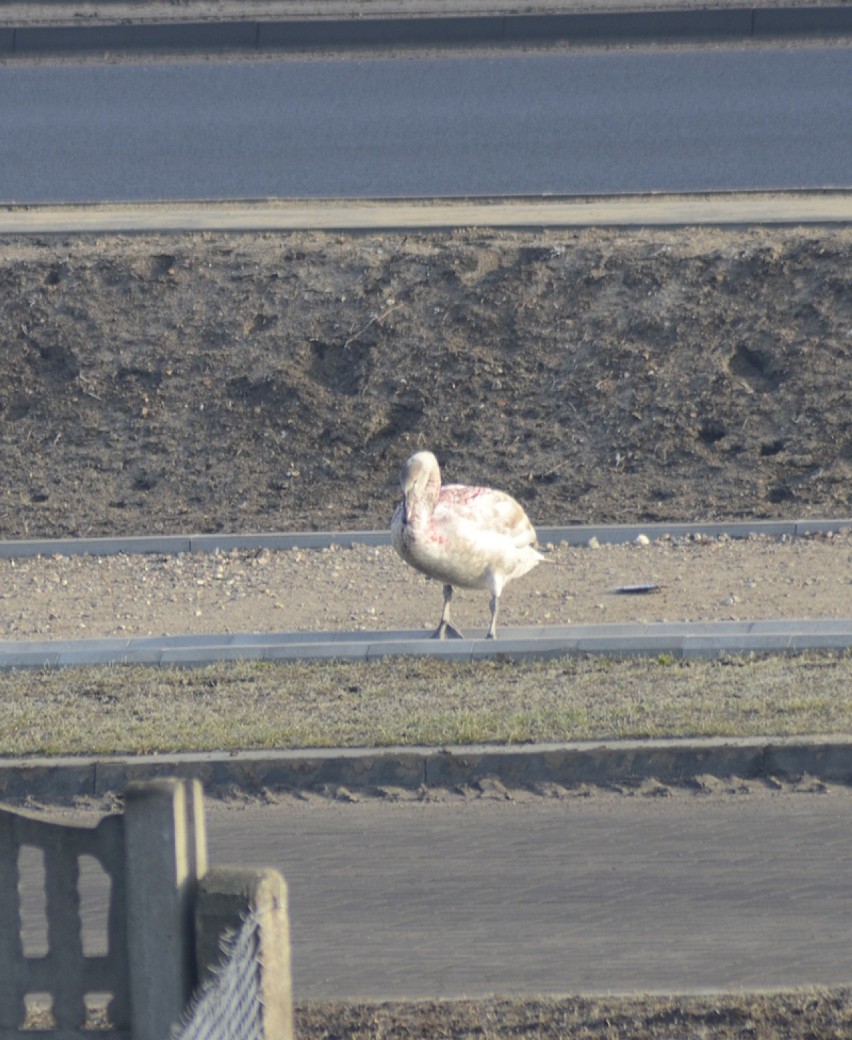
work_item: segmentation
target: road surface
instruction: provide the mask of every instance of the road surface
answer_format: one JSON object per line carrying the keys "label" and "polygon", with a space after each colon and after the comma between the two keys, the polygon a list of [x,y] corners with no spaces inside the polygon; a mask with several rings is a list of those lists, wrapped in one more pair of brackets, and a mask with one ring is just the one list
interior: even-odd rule
{"label": "road surface", "polygon": [[[298,1000],[479,997],[490,994],[689,992],[848,984],[851,978],[849,863],[852,846],[852,792],[844,788],[807,793],[696,794],[647,781],[634,796],[592,790],[588,797],[549,798],[522,794],[516,803],[448,795],[436,802],[366,800],[347,804],[314,796],[305,801],[289,798],[271,806],[228,807],[207,802],[210,864],[272,866],[283,871],[289,886],[295,996]],[[22,849],[25,954],[38,957],[48,950],[38,891],[43,877],[37,852]],[[105,953],[105,875],[82,858],[83,947],[90,954]]]}
{"label": "road surface", "polygon": [[32,203],[224,198],[508,195],[847,187],[852,169],[852,49],[840,44],[828,46],[593,51],[540,54],[458,55],[435,57],[131,62],[11,63],[0,66],[0,202]]}
{"label": "road surface", "polygon": [[689,991],[848,983],[852,975],[848,940],[852,918],[847,868],[852,847],[852,798],[844,794],[788,794],[717,800],[681,795],[670,798],[601,796],[563,801],[536,799],[519,804],[475,802],[457,805],[326,804],[212,812],[209,817],[211,862],[277,866],[285,873],[290,890],[295,990],[298,999],[483,995],[489,993]]}

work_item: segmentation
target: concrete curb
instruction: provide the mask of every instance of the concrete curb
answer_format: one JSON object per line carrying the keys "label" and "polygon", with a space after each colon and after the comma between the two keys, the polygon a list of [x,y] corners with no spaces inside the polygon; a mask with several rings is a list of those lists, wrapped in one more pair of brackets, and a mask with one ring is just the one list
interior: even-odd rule
{"label": "concrete curb", "polygon": [[637,10],[551,14],[287,20],[254,20],[240,21],[7,27],[0,29],[0,54],[29,57],[65,53],[114,54],[118,52],[201,52],[230,51],[265,52],[418,47],[535,45],[556,43],[582,45],[647,42],[686,42],[765,41],[801,38],[832,39],[852,33],[852,6],[742,7],[682,10]]}
{"label": "concrete curb", "polygon": [[516,747],[479,745],[436,748],[336,749],[159,755],[40,759],[7,759],[0,761],[0,799],[12,802],[29,798],[47,802],[65,802],[81,797],[99,798],[124,791],[131,781],[163,777],[198,778],[209,796],[220,797],[235,793],[260,794],[266,789],[297,791],[343,788],[369,793],[388,788],[455,788],[495,778],[509,788],[527,788],[551,784],[569,787],[584,784],[607,785],[652,779],[685,784],[699,777],[796,780],[805,775],[839,783],[852,783],[852,739],[839,737],[790,738],[777,738],[594,742]]}
{"label": "concrete curb", "polygon": [[[8,559],[41,556],[111,555],[144,553],[173,554],[191,552],[210,553],[237,550],[259,550],[320,549],[335,545],[348,548],[354,545],[383,546],[390,544],[390,533],[386,530],[331,532],[277,532],[250,534],[233,533],[21,540],[0,541],[0,558]],[[782,521],[747,521],[694,523],[668,522],[622,525],[577,525],[565,527],[537,527],[538,540],[543,545],[561,543],[584,546],[593,536],[602,544],[616,544],[632,541],[642,533],[653,540],[665,537],[686,538],[699,536],[740,538],[759,537],[800,537],[817,534],[844,532],[852,528],[852,518]]]}
{"label": "concrete curb", "polygon": [[484,639],[484,631],[469,639],[434,641],[423,631],[284,632],[195,635],[156,637],[0,642],[0,669],[76,667],[129,664],[168,667],[205,667],[222,661],[253,660],[269,662],[316,661],[352,661],[361,663],[399,656],[427,656],[462,662],[496,658],[523,660],[586,655],[622,657],[665,655],[677,660],[717,657],[728,654],[769,653],[799,653],[810,650],[843,651],[852,647],[852,618],[839,619],[579,625],[504,629],[497,640]]}

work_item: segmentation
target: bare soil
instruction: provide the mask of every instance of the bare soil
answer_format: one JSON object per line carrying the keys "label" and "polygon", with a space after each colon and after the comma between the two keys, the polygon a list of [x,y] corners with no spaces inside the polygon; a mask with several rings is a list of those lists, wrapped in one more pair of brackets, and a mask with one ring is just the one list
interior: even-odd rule
{"label": "bare soil", "polygon": [[443,233],[121,236],[0,240],[0,437],[5,465],[0,497],[0,537],[13,538],[178,532],[385,528],[393,507],[400,462],[417,447],[433,448],[451,480],[504,486],[525,505],[535,524],[849,515],[852,492],[852,353],[852,228],[515,232],[476,230]]}
{"label": "bare soil", "polygon": [[[295,1006],[295,1035],[304,1040],[336,1040],[342,1036],[356,1040],[494,1040],[498,1038],[524,1037],[530,1040],[637,1040],[693,1040],[697,1037],[730,1040],[752,1037],[761,1040],[811,1040],[845,1037],[852,1025],[852,1000],[848,989],[807,989],[792,992],[750,995],[713,995],[660,997],[642,996],[632,997],[498,998],[479,1000],[366,1003],[306,1003]],[[51,1017],[38,1011],[28,1018],[29,1029],[51,1028]],[[107,1023],[103,1013],[90,1015],[91,1030],[104,1029]]]}
{"label": "bare soil", "polygon": [[[165,556],[47,557],[0,561],[0,638],[36,639],[259,631],[399,630],[436,628],[441,602],[440,586],[409,569],[388,546]],[[840,534],[794,539],[664,539],[647,544],[546,547],[546,563],[504,591],[497,636],[505,626],[852,617],[852,535]],[[465,635],[483,635],[489,617],[487,593],[459,590],[454,601],[454,618]]]}
{"label": "bare soil", "polygon": [[698,1037],[731,1040],[747,1037],[784,1040],[842,1037],[852,1025],[850,991],[808,991],[750,996],[637,997],[629,998],[501,999],[439,1003],[360,1005],[308,1005],[297,1007],[297,1034],[309,1040],[346,1036],[356,1040],[375,1037],[433,1040],[437,1037],[457,1040],[520,1037],[542,1040],[605,1038],[609,1040],[657,1040],[693,1040]]}

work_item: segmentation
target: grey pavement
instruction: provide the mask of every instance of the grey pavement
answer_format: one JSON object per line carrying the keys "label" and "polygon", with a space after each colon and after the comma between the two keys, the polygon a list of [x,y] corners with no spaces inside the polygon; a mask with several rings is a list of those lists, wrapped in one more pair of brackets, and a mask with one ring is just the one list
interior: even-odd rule
{"label": "grey pavement", "polygon": [[566,197],[409,200],[346,200],[194,201],[0,206],[0,234],[136,233],[178,233],[189,231],[251,232],[296,230],[379,231],[392,229],[435,230],[469,227],[527,228],[650,227],[846,224],[852,222],[852,192],[843,191],[728,192]]}
{"label": "grey pavement", "polygon": [[291,802],[256,810],[209,813],[210,860],[278,867],[288,880],[296,1000],[480,997],[492,993],[677,993],[848,984],[850,978],[848,869],[852,804],[843,794],[790,794],[773,797],[600,797],[388,806],[367,800],[346,806],[312,804],[301,813]]}
{"label": "grey pavement", "polygon": [[[722,8],[729,9],[786,8],[804,6],[801,0],[719,0],[711,5],[699,0],[534,0],[521,4],[516,0],[182,0],[179,5],[170,0],[94,0],[86,4],[85,19],[90,23],[217,21],[262,20],[266,21],[335,20],[392,17],[399,18],[515,15],[521,12],[528,15],[576,14],[602,11]],[[0,24],[66,24],[81,19],[80,5],[72,0],[0,0]]]}
{"label": "grey pavement", "polygon": [[[832,787],[822,794],[806,783],[794,791],[754,797],[733,793],[717,797],[679,791],[666,798],[650,795],[656,785],[623,796],[590,791],[587,797],[497,799],[450,796],[432,801],[286,799],[270,803],[207,804],[210,863],[277,868],[287,879],[295,998],[322,1000],[481,997],[491,994],[668,993],[848,985],[850,910],[848,883],[852,806],[848,793]],[[103,877],[81,865],[81,913],[85,937],[104,935]],[[34,897],[39,875],[24,866],[24,942],[43,945],[43,916]]]}
{"label": "grey pavement", "polygon": [[0,234],[110,233],[210,231],[233,232],[300,230],[348,231],[401,229],[432,230],[472,227],[530,228],[643,227],[846,224],[852,221],[852,192],[845,190],[818,191],[685,193],[617,196],[411,200],[346,200],[194,201],[0,206]]}
{"label": "grey pavement", "polygon": [[0,120],[4,127],[0,174],[4,202],[25,205],[200,199],[415,198],[572,197],[716,191],[751,194],[755,189],[820,192],[850,185],[852,108],[848,38],[840,45],[679,48],[608,47],[572,52],[563,49],[542,53],[518,49],[448,57],[443,48],[414,56],[389,53],[355,61],[333,52],[319,60],[260,60],[242,55],[236,60],[2,62]]}

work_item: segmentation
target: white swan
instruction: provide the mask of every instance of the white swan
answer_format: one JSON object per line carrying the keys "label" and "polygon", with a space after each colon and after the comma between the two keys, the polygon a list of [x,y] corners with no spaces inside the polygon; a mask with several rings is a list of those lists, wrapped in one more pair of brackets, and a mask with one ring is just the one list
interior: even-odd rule
{"label": "white swan", "polygon": [[453,587],[486,588],[491,592],[491,621],[486,638],[495,638],[499,598],[506,583],[527,573],[544,558],[534,547],[536,537],[534,529],[522,506],[506,493],[488,488],[457,485],[442,486],[438,461],[432,452],[418,452],[410,457],[402,468],[400,478],[403,500],[394,513],[391,525],[392,543],[403,560],[426,575],[443,582],[443,608],[440,622],[434,634],[434,638],[463,637],[449,619]]}

